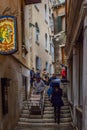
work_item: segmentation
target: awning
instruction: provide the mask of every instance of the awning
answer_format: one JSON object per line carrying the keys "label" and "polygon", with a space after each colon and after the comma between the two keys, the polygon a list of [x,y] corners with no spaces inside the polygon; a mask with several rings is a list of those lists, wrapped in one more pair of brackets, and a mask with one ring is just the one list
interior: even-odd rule
{"label": "awning", "polygon": [[41,3],[41,0],[25,0],[25,4],[27,5],[30,4]]}

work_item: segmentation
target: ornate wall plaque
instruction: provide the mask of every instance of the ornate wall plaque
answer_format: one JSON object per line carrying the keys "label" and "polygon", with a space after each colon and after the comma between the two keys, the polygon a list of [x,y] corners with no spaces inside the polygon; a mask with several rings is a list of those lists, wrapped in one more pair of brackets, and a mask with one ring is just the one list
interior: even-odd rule
{"label": "ornate wall plaque", "polygon": [[1,16],[0,19],[0,54],[6,55],[7,54],[12,54],[16,52],[17,51],[17,47],[16,34],[16,20],[14,16]]}

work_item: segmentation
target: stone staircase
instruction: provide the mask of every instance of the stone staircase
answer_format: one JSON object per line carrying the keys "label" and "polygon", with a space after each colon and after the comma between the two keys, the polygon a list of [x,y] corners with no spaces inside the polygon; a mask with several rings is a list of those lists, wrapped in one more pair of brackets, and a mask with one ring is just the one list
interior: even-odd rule
{"label": "stone staircase", "polygon": [[[29,117],[29,111],[28,106],[29,108],[28,104],[29,106],[29,99],[28,101],[24,101],[24,107],[21,114],[17,124],[16,128],[21,127],[36,126],[46,126],[55,125],[55,126],[59,124],[55,123],[54,122],[54,110],[48,98],[47,94],[45,94],[45,99],[44,114],[42,119],[40,114],[36,115],[36,114],[33,115],[32,113]],[[68,99],[63,97],[64,105],[65,106],[61,107],[60,121],[60,125],[70,125],[72,122],[70,110],[68,101],[66,100]]]}

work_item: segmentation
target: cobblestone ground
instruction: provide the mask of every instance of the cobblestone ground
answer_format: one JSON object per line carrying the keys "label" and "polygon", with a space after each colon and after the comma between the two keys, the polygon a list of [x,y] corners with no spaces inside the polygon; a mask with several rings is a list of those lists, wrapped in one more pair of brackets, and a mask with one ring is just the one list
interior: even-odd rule
{"label": "cobblestone ground", "polygon": [[[46,126],[46,127],[43,127],[43,126],[41,127],[42,126],[38,127],[36,126],[36,127],[33,127],[33,126],[29,128],[20,128],[20,129],[18,129],[18,130],[74,130],[72,126],[56,126],[56,127],[55,126],[52,126],[50,127],[50,126],[48,127]],[[17,129],[16,129],[17,130]]]}

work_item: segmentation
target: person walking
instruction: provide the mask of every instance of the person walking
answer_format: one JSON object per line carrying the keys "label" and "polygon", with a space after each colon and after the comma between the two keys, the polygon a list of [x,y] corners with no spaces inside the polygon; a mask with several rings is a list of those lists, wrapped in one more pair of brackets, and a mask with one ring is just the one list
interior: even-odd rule
{"label": "person walking", "polygon": [[30,71],[30,85],[32,88],[33,84],[35,78],[35,74],[34,69],[33,67]]}
{"label": "person walking", "polygon": [[37,67],[35,75],[36,77],[38,75],[40,78],[40,73],[41,73],[39,69]]}
{"label": "person walking", "polygon": [[41,79],[39,75],[36,75],[35,80],[33,86],[34,92],[37,94],[39,94],[43,92],[45,88],[45,84],[44,83]]}
{"label": "person walking", "polygon": [[56,80],[57,81],[54,80],[52,84],[53,89],[52,92],[51,101],[52,105],[54,108],[54,114],[55,124],[57,122],[59,125],[60,121],[60,112],[61,108],[64,104],[62,98],[62,89],[60,87],[60,83]]}
{"label": "person walking", "polygon": [[50,100],[52,92],[52,81],[55,79],[57,79],[56,74],[53,74],[51,78],[50,76],[49,83],[49,87],[47,91],[47,92],[49,99]]}
{"label": "person walking", "polygon": [[66,78],[67,74],[65,67],[62,67],[62,69],[61,73],[62,79],[66,79],[64,80],[68,79]]}

